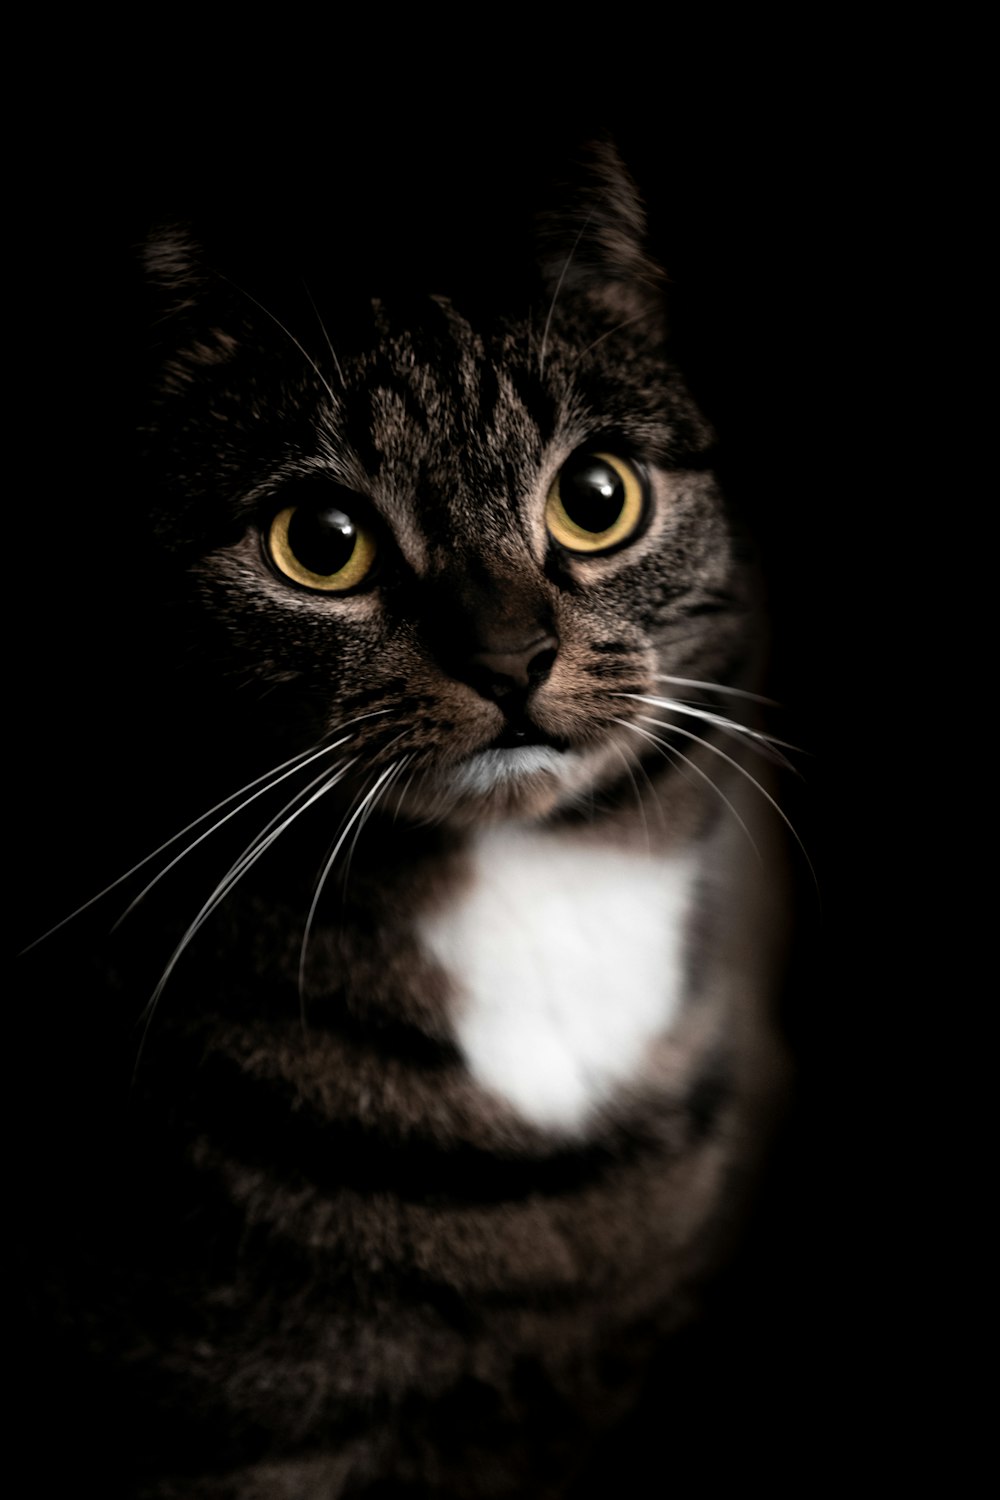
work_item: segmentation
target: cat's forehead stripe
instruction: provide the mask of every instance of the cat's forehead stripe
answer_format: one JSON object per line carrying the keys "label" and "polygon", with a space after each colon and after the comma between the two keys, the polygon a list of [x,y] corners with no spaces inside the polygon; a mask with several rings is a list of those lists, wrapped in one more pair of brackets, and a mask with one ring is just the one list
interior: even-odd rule
{"label": "cat's forehead stripe", "polygon": [[[501,369],[481,338],[456,314],[449,321],[448,356],[432,366],[418,339],[408,332],[388,341],[377,361],[360,363],[355,375],[357,386],[321,423],[327,442],[353,448],[353,467],[396,533],[410,561],[417,567],[426,563],[425,538],[435,530],[435,516],[443,533],[454,538],[454,529],[473,518],[499,528],[509,523],[526,502],[537,501],[537,483],[549,439],[579,427],[579,402],[567,381],[558,399],[550,392],[546,404],[553,433],[544,433],[537,416],[539,382],[531,364],[533,353],[527,329],[521,341],[508,339],[508,356],[520,346],[520,363],[512,357],[509,369]],[[423,507],[418,523],[413,515],[416,503]]]}
{"label": "cat's forehead stripe", "polygon": [[666,456],[677,451],[679,437],[684,448],[700,449],[709,435],[706,430],[691,431],[690,413],[676,399],[660,401],[656,390],[647,390],[641,403],[617,381],[578,369],[580,353],[554,339],[543,377],[526,334],[523,345],[501,351],[484,349],[478,338],[436,367],[425,362],[410,339],[400,340],[381,354],[374,366],[367,362],[358,370],[358,388],[339,406],[333,424],[340,441],[358,446],[366,471],[374,475],[385,463],[439,471],[453,482],[472,483],[499,498],[506,496],[547,444],[571,439],[574,444],[614,429],[630,435],[635,445]]}

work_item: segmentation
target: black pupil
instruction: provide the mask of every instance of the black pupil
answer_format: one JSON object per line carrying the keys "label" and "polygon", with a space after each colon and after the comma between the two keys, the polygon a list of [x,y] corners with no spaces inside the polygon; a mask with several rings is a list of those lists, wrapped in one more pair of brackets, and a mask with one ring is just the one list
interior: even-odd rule
{"label": "black pupil", "polygon": [[345,567],[354,552],[357,536],[355,525],[348,515],[334,505],[320,506],[301,506],[296,509],[288,524],[288,543],[293,555],[306,569],[321,577],[330,577]]}
{"label": "black pupil", "polygon": [[565,512],[576,525],[589,532],[600,533],[609,529],[619,519],[625,500],[625,485],[616,470],[604,460],[593,455],[581,455],[570,460],[561,471],[559,479],[559,493]]}

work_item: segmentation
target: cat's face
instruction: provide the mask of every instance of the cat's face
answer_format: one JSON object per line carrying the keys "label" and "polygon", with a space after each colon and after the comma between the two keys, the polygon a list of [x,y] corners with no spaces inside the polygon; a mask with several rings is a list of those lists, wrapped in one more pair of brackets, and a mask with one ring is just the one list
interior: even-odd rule
{"label": "cat's face", "polygon": [[[341,740],[345,773],[410,816],[469,820],[508,815],[536,817],[586,801],[629,776],[651,749],[641,698],[664,691],[658,674],[731,681],[746,653],[747,598],[723,508],[703,459],[711,437],[663,354],[659,310],[621,274],[622,247],[617,271],[591,266],[579,280],[541,275],[533,304],[468,316],[444,297],[373,302],[348,330],[318,307],[307,328],[288,326],[249,290],[206,272],[182,304],[184,332],[165,365],[154,435],[165,480],[164,516],[187,544],[189,577],[238,674],[277,691],[272,706],[294,699],[314,742]],[[192,280],[193,252],[182,238],[170,232],[151,245],[148,264],[174,292]]]}

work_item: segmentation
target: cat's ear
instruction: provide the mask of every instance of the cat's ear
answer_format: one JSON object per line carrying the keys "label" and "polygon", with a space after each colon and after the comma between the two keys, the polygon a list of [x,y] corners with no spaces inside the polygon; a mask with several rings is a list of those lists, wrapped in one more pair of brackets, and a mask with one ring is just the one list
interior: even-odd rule
{"label": "cat's ear", "polygon": [[141,255],[148,295],[153,299],[150,309],[151,353],[156,363],[161,365],[166,389],[175,389],[186,383],[203,368],[227,363],[238,349],[242,334],[239,308],[234,306],[235,295],[230,284],[212,269],[200,240],[187,225],[169,224],[152,229],[142,247]]}
{"label": "cat's ear", "polygon": [[203,249],[189,226],[171,224],[154,227],[142,247],[142,266],[150,283],[165,299],[174,312],[193,306],[199,299],[209,277],[203,265]]}
{"label": "cat's ear", "polygon": [[646,319],[659,330],[664,324],[663,272],[648,253],[646,214],[637,188],[611,141],[598,141],[587,146],[572,176],[561,184],[555,207],[538,216],[538,239],[542,274],[554,298],[569,299],[579,295],[610,316],[623,319]]}

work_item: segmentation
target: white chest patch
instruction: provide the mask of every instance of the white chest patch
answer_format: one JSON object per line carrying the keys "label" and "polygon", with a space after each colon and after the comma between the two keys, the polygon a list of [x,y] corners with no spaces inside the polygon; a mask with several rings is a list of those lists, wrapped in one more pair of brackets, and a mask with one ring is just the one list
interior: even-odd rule
{"label": "white chest patch", "polygon": [[640,1072],[648,1044],[670,1028],[682,1001],[685,931],[696,871],[695,859],[590,848],[556,832],[505,829],[483,835],[476,846],[473,880],[452,906],[429,922],[422,933],[431,952],[449,974],[462,997],[456,1018],[457,1040],[477,1081],[499,1094],[535,1125],[570,1130],[583,1124],[594,1106]]}

